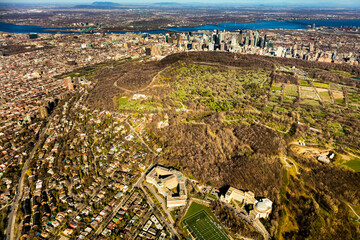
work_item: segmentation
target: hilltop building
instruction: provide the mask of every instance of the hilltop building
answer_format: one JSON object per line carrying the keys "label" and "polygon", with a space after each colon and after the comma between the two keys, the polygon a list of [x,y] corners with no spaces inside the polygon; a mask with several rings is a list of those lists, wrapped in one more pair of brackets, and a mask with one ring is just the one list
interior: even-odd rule
{"label": "hilltop building", "polygon": [[249,191],[244,191],[231,187],[230,187],[226,193],[225,196],[221,196],[220,199],[222,201],[229,203],[233,200],[238,201],[241,203],[248,204],[253,203],[257,200],[255,200],[255,195],[253,192]]}
{"label": "hilltop building", "polygon": [[164,196],[166,200],[167,207],[177,207],[186,205],[187,196],[185,180],[181,172],[171,168],[167,168],[160,166],[156,166],[147,174],[146,179],[147,182],[153,184],[157,188],[158,192]]}
{"label": "hilltop building", "polygon": [[266,198],[262,198],[258,200],[255,199],[255,195],[253,192],[249,191],[244,191],[231,187],[230,187],[226,193],[225,196],[220,196],[220,200],[227,203],[231,203],[232,200],[237,201],[245,205],[253,205],[253,209],[248,213],[251,215],[256,219],[261,218],[267,218],[271,212],[272,210],[272,201]]}
{"label": "hilltop building", "polygon": [[267,218],[271,212],[272,210],[272,201],[266,198],[263,198],[255,201],[253,210],[250,211],[250,214],[254,216],[255,219],[263,218]]}

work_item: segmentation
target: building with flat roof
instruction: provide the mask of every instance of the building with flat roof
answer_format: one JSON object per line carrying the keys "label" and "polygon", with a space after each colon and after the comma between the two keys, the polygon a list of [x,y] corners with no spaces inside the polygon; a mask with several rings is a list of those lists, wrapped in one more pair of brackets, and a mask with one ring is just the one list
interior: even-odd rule
{"label": "building with flat roof", "polygon": [[167,207],[177,207],[182,206],[186,204],[187,196],[185,180],[181,172],[171,168],[167,168],[160,166],[156,166],[147,174],[146,179],[147,182],[150,183],[156,187],[159,193],[163,195],[166,199]]}
{"label": "building with flat roof", "polygon": [[248,191],[244,191],[231,187],[230,187],[226,193],[225,196],[221,196],[220,200],[226,202],[226,203],[230,203],[233,200],[238,201],[241,203],[248,204],[253,203],[256,201],[254,192]]}

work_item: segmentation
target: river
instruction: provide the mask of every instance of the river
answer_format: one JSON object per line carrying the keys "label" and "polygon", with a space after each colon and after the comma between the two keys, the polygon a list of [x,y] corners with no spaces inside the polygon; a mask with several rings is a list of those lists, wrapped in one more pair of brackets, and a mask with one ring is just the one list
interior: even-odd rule
{"label": "river", "polygon": [[[360,19],[342,19],[340,20],[292,20],[270,21],[263,21],[244,23],[230,23],[214,25],[205,25],[193,27],[170,28],[165,30],[136,31],[111,31],[114,33],[121,33],[123,34],[129,32],[142,33],[159,34],[171,31],[176,32],[193,32],[201,30],[209,30],[211,31],[217,29],[221,30],[232,31],[244,29],[307,29],[310,25],[315,24],[315,26],[337,27],[346,26],[360,27]],[[29,25],[16,25],[3,22],[0,22],[0,32],[17,33],[55,33],[59,32],[64,33],[73,33],[66,31],[72,28],[44,28],[39,26]]]}

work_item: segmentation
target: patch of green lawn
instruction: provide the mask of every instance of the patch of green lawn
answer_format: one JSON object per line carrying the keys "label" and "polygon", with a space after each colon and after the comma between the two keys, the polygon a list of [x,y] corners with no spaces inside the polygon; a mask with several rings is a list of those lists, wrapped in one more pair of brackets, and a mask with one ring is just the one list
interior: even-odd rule
{"label": "patch of green lawn", "polygon": [[146,102],[146,100],[129,100],[129,98],[125,97],[123,97],[118,99],[118,109],[121,110],[126,110],[145,111],[152,111],[162,109],[160,108],[162,107],[157,104],[149,102]]}
{"label": "patch of green lawn", "polygon": [[327,88],[328,89],[329,88],[329,84],[325,83],[315,82],[313,82],[313,85],[316,87],[323,88]]}
{"label": "patch of green lawn", "polygon": [[356,172],[360,172],[360,159],[356,158],[358,159],[355,159],[348,161],[342,164],[352,169]]}

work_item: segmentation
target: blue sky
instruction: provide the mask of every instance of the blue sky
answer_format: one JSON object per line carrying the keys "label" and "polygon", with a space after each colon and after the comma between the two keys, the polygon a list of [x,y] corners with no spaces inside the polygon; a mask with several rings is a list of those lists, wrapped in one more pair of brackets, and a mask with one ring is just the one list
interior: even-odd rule
{"label": "blue sky", "polygon": [[123,0],[85,0],[30,0],[0,0],[0,3],[15,3],[48,4],[89,4],[95,1],[108,1],[125,4],[130,3],[134,4],[135,3],[139,4],[144,3],[165,2],[169,2],[190,3],[195,2],[207,4],[223,4],[227,3],[232,4],[236,4],[245,6],[258,5],[263,4],[267,6],[271,5],[294,6],[302,6],[327,7],[360,7],[360,0],[297,0],[236,0],[175,0],[143,0],[139,1]]}

